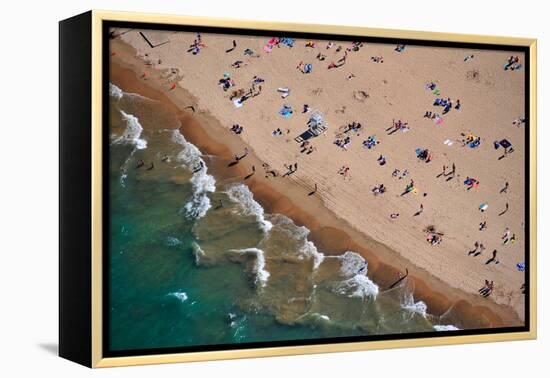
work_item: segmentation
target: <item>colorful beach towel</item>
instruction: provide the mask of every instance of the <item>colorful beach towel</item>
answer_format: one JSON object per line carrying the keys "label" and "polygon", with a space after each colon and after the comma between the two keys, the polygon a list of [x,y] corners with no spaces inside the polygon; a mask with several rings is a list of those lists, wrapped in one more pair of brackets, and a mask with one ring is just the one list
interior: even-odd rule
{"label": "colorful beach towel", "polygon": [[280,109],[279,114],[281,115],[285,118],[287,118],[287,119],[291,117],[293,113],[293,108],[287,105],[285,105]]}
{"label": "colorful beach towel", "polygon": [[525,271],[526,266],[525,263],[518,263],[516,266],[517,270],[521,272]]}

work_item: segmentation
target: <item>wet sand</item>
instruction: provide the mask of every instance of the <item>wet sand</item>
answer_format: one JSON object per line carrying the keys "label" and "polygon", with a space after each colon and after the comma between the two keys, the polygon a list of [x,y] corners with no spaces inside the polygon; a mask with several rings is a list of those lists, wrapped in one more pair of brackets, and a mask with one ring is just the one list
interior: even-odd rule
{"label": "wet sand", "polygon": [[[127,92],[134,92],[162,102],[179,117],[182,125],[180,130],[187,140],[196,145],[203,153],[217,156],[216,165],[208,166],[219,182],[230,180],[242,180],[250,189],[259,203],[270,213],[282,213],[311,230],[310,238],[324,254],[339,254],[351,250],[361,254],[369,263],[369,276],[383,289],[388,288],[407,267],[410,273],[408,279],[414,282],[414,300],[423,300],[428,306],[428,313],[439,315],[446,313],[450,323],[457,324],[464,328],[477,328],[522,325],[522,321],[512,307],[502,305],[450,286],[424,269],[417,267],[398,253],[360,232],[326,208],[321,198],[316,195],[308,195],[313,189],[311,183],[305,182],[265,178],[261,160],[252,152],[237,164],[229,167],[236,154],[241,154],[247,145],[243,140],[228,130],[213,116],[199,107],[197,99],[180,86],[167,91],[165,72],[149,69],[146,79],[142,76],[144,62],[137,58],[135,49],[119,40],[113,40],[111,48],[117,53],[111,57],[110,81]],[[254,164],[257,173],[245,180]],[[193,106],[195,111],[191,110],[188,106]]]}

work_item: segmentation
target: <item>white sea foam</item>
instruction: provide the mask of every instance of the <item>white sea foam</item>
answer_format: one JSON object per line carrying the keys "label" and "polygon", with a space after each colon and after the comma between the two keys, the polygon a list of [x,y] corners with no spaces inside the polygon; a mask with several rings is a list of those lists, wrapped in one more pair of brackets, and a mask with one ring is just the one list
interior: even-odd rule
{"label": "white sea foam", "polygon": [[180,292],[172,292],[167,295],[175,298],[182,302],[184,302],[188,299],[188,295],[184,292],[182,291],[178,291]]}
{"label": "white sea foam", "polygon": [[324,260],[325,256],[324,254],[319,252],[313,242],[307,240],[299,251],[309,257],[313,257],[313,271],[317,270],[320,265]]}
{"label": "white sea foam", "polygon": [[172,140],[176,143],[182,146],[182,149],[175,158],[187,168],[193,171],[193,175],[190,181],[193,187],[193,194],[191,200],[185,204],[184,209],[187,215],[197,218],[204,217],[212,205],[207,193],[215,191],[215,178],[207,173],[207,167],[201,156],[201,151],[194,145],[188,142],[178,130],[171,130],[172,134]]}
{"label": "white sea foam", "polygon": [[118,101],[119,100],[125,96],[127,96],[133,98],[139,98],[144,100],[153,101],[157,101],[136,93],[133,93],[125,92],[113,83],[109,83],[109,95]]}
{"label": "white sea foam", "polygon": [[300,259],[313,258],[313,270],[316,270],[325,259],[325,255],[317,250],[316,246],[312,242],[307,240],[310,231],[307,227],[301,226],[297,226],[291,219],[284,215],[280,214],[271,215],[271,218],[278,231],[283,232],[290,238],[302,243],[302,244],[297,251]]}
{"label": "white sea foam", "polygon": [[109,95],[117,100],[121,99],[123,96],[124,92],[117,86],[111,83],[109,83]]}
{"label": "white sea foam", "polygon": [[271,222],[265,219],[263,207],[259,203],[254,200],[252,193],[246,185],[242,184],[237,184],[232,186],[227,190],[227,194],[232,201],[238,204],[242,215],[252,215],[256,217],[262,229],[266,234],[274,226]]}
{"label": "white sea foam", "polygon": [[244,249],[234,249],[229,251],[241,254],[251,254],[255,255],[256,260],[254,265],[253,272],[255,276],[255,281],[256,285],[263,287],[265,286],[269,278],[270,274],[265,268],[266,263],[264,251],[260,249],[256,248],[246,248]]}
{"label": "white sea foam", "polygon": [[417,314],[425,318],[427,317],[427,306],[425,302],[421,301],[415,302],[412,293],[406,293],[403,298],[401,305],[402,308],[412,313],[413,314]]}
{"label": "white sea foam", "polygon": [[196,265],[200,265],[202,258],[206,255],[198,243],[194,242],[192,242],[192,249],[195,260]]}
{"label": "white sea foam", "polygon": [[174,237],[168,236],[165,242],[167,246],[176,246],[182,244],[182,243],[179,239]]}
{"label": "white sea foam", "polygon": [[361,274],[358,274],[348,279],[344,280],[340,282],[335,286],[333,291],[338,294],[347,296],[353,298],[360,298],[362,299],[371,298],[375,299],[379,292],[378,286],[365,275]]}
{"label": "white sea foam", "polygon": [[333,291],[338,294],[345,295],[354,298],[376,298],[379,292],[379,287],[367,277],[368,263],[361,255],[351,251],[347,251],[342,255],[336,257],[341,261],[340,272],[342,276],[347,278],[341,281],[335,286]]}
{"label": "white sea foam", "polygon": [[346,251],[343,255],[337,256],[341,261],[341,266],[340,270],[341,274],[345,277],[349,277],[354,276],[358,274],[366,275],[367,273],[368,264],[366,260],[362,256],[357,253],[350,251]]}
{"label": "white sea foam", "polygon": [[118,144],[130,144],[134,145],[138,149],[144,149],[148,146],[146,140],[140,138],[143,130],[142,126],[139,122],[138,118],[133,115],[125,113],[124,111],[120,110],[121,115],[126,124],[126,127],[122,135],[114,138],[113,143]]}
{"label": "white sea foam", "polygon": [[460,330],[459,328],[453,325],[434,325],[434,329],[439,332],[442,331],[455,331]]}

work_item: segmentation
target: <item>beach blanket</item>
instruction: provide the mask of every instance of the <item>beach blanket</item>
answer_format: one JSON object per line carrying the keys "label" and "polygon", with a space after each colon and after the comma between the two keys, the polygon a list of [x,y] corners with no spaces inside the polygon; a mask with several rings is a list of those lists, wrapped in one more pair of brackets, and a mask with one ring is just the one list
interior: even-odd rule
{"label": "beach blanket", "polygon": [[499,142],[498,142],[500,146],[501,146],[506,149],[507,149],[513,145],[506,139],[504,139]]}
{"label": "beach blanket", "polygon": [[481,140],[479,139],[477,139],[473,141],[468,144],[469,147],[471,148],[475,148],[479,147],[480,143],[481,145]]}
{"label": "beach blanket", "polygon": [[293,113],[293,110],[290,106],[286,105],[285,105],[280,109],[279,114],[281,115],[285,118],[287,118],[287,119],[291,117]]}
{"label": "beach blanket", "polygon": [[280,43],[293,48],[294,40],[293,38],[288,38],[284,37],[280,39]]}
{"label": "beach blanket", "polygon": [[268,42],[268,45],[271,45],[272,46],[279,43],[280,41],[281,40],[277,37],[275,37],[271,38]]}

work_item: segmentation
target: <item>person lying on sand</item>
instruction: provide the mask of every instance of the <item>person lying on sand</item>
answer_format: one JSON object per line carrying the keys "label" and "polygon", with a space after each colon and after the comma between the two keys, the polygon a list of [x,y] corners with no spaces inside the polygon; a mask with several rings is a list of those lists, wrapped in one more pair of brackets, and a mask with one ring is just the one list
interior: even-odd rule
{"label": "person lying on sand", "polygon": [[385,188],[384,184],[379,184],[379,185],[374,187],[372,190],[373,194],[376,196],[383,194],[386,192],[386,186]]}

